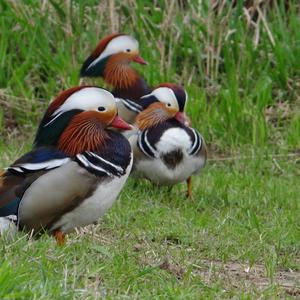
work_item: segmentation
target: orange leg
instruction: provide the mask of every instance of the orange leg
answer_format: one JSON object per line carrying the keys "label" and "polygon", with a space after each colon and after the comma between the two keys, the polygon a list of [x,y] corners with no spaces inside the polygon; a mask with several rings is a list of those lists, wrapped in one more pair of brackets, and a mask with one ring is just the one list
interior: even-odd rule
{"label": "orange leg", "polygon": [[186,197],[190,199],[192,198],[192,178],[190,177],[186,180],[187,184],[187,192]]}
{"label": "orange leg", "polygon": [[64,245],[66,241],[65,234],[64,235],[61,231],[57,230],[54,232],[54,236],[56,240],[58,245],[61,246],[63,246]]}

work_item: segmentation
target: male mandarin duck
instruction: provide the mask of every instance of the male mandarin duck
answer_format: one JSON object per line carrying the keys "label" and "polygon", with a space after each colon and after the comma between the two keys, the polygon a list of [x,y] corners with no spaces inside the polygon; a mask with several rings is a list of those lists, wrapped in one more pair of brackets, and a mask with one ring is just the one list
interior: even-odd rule
{"label": "male mandarin duck", "polygon": [[103,77],[106,83],[107,83],[113,87],[112,94],[118,99],[118,107],[120,116],[126,121],[132,123],[137,112],[138,103],[141,97],[152,92],[145,80],[130,66],[131,62],[135,62],[141,64],[147,64],[145,60],[139,55],[139,44],[137,40],[129,35],[121,34],[113,34],[106,37],[100,41],[95,49],[83,64],[80,73],[80,77]]}
{"label": "male mandarin duck", "polygon": [[136,126],[140,130],[129,138],[134,153],[133,176],[140,178],[145,178],[159,185],[172,185],[186,180],[188,185],[187,197],[192,197],[191,182],[191,176],[201,171],[205,164],[207,153],[205,142],[202,136],[193,128],[189,126],[190,122],[184,114],[184,109],[187,95],[184,89],[179,86],[168,84],[164,86],[159,87],[149,94],[143,97],[144,102],[148,101],[148,105],[143,106],[144,110],[137,115],[136,122]]}
{"label": "male mandarin duck", "polygon": [[16,215],[18,228],[32,230],[36,233],[46,230],[55,235],[59,243],[63,243],[64,235],[77,227],[84,226],[97,221],[112,205],[128,178],[132,165],[132,151],[129,143],[120,133],[110,130],[111,127],[127,130],[132,128],[118,116],[115,100],[111,93],[98,87],[84,86],[70,89],[64,92],[51,103],[43,119],[35,140],[35,149],[26,154],[13,163],[0,178],[0,216]]}
{"label": "male mandarin duck", "polygon": [[[176,99],[179,111],[178,112],[176,118],[187,126],[191,125],[191,121],[184,111],[187,100],[187,94],[183,87],[174,83],[164,82],[166,83],[161,83],[150,93],[141,97],[138,104],[136,104],[136,108],[135,120],[139,113],[140,113],[147,108],[152,104],[156,102],[161,102],[167,104],[171,96],[172,101]],[[163,91],[170,90],[170,95],[166,96],[167,94]]]}

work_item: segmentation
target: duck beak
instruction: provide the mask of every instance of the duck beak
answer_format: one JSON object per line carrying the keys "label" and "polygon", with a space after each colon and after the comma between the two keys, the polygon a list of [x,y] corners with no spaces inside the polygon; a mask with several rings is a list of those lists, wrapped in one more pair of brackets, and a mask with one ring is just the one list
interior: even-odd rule
{"label": "duck beak", "polygon": [[131,130],[133,129],[132,126],[127,123],[121,118],[117,115],[110,124],[109,127],[118,128],[118,129],[127,130]]}
{"label": "duck beak", "polygon": [[184,112],[177,112],[175,116],[175,119],[186,126],[190,126],[191,125],[191,121],[190,120]]}
{"label": "duck beak", "polygon": [[144,60],[141,56],[137,55],[133,58],[134,63],[135,62],[143,65],[147,65],[148,63],[148,62]]}

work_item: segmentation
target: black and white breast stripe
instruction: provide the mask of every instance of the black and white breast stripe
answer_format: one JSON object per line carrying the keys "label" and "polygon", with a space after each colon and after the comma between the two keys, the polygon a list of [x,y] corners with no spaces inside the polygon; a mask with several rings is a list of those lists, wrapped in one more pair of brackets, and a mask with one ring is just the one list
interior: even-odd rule
{"label": "black and white breast stripe", "polygon": [[202,146],[202,138],[198,132],[194,129],[193,128],[189,128],[192,132],[194,136],[194,140],[192,145],[189,151],[188,152],[189,155],[194,155],[198,153],[201,150]]}
{"label": "black and white breast stripe", "polygon": [[146,131],[139,132],[138,135],[138,146],[141,151],[147,156],[151,158],[158,158],[159,156],[159,154],[155,148],[155,146],[152,146],[147,138],[148,130],[144,130]]}
{"label": "black and white breast stripe", "polygon": [[125,99],[119,98],[122,103],[123,103],[126,108],[137,113],[141,112],[143,110],[142,106],[136,103],[135,102],[128,99]]}
{"label": "black and white breast stripe", "polygon": [[90,172],[98,176],[101,176],[106,175],[110,177],[114,177],[115,176],[120,177],[126,173],[126,170],[122,168],[122,167],[112,163],[109,161],[92,152],[87,151],[81,154],[77,154],[75,159],[79,164]]}
{"label": "black and white breast stripe", "polygon": [[[137,144],[140,150],[147,156],[151,158],[157,158],[160,156],[158,151],[156,150],[155,145],[149,141],[148,134],[148,130],[143,131],[138,133],[138,137]],[[192,144],[189,150],[187,151],[189,155],[196,155],[201,149],[203,144],[201,135],[194,129],[192,128],[186,128],[187,132],[188,132],[191,139]]]}

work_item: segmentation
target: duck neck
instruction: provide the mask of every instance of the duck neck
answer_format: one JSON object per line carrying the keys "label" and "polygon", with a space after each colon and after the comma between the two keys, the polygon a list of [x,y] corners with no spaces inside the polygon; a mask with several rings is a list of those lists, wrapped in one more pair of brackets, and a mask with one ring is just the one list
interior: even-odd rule
{"label": "duck neck", "polygon": [[133,101],[139,101],[141,97],[150,93],[151,93],[151,91],[148,85],[144,79],[141,77],[139,75],[134,84],[126,88],[114,87],[113,91],[111,92],[115,95],[113,96],[120,98],[129,99]]}
{"label": "duck neck", "polygon": [[113,93],[115,97],[126,98],[132,100],[139,100],[142,96],[151,92],[147,84],[143,78],[128,64],[124,64],[116,62],[113,60],[108,60],[104,70],[103,77],[106,82],[113,87]]}

